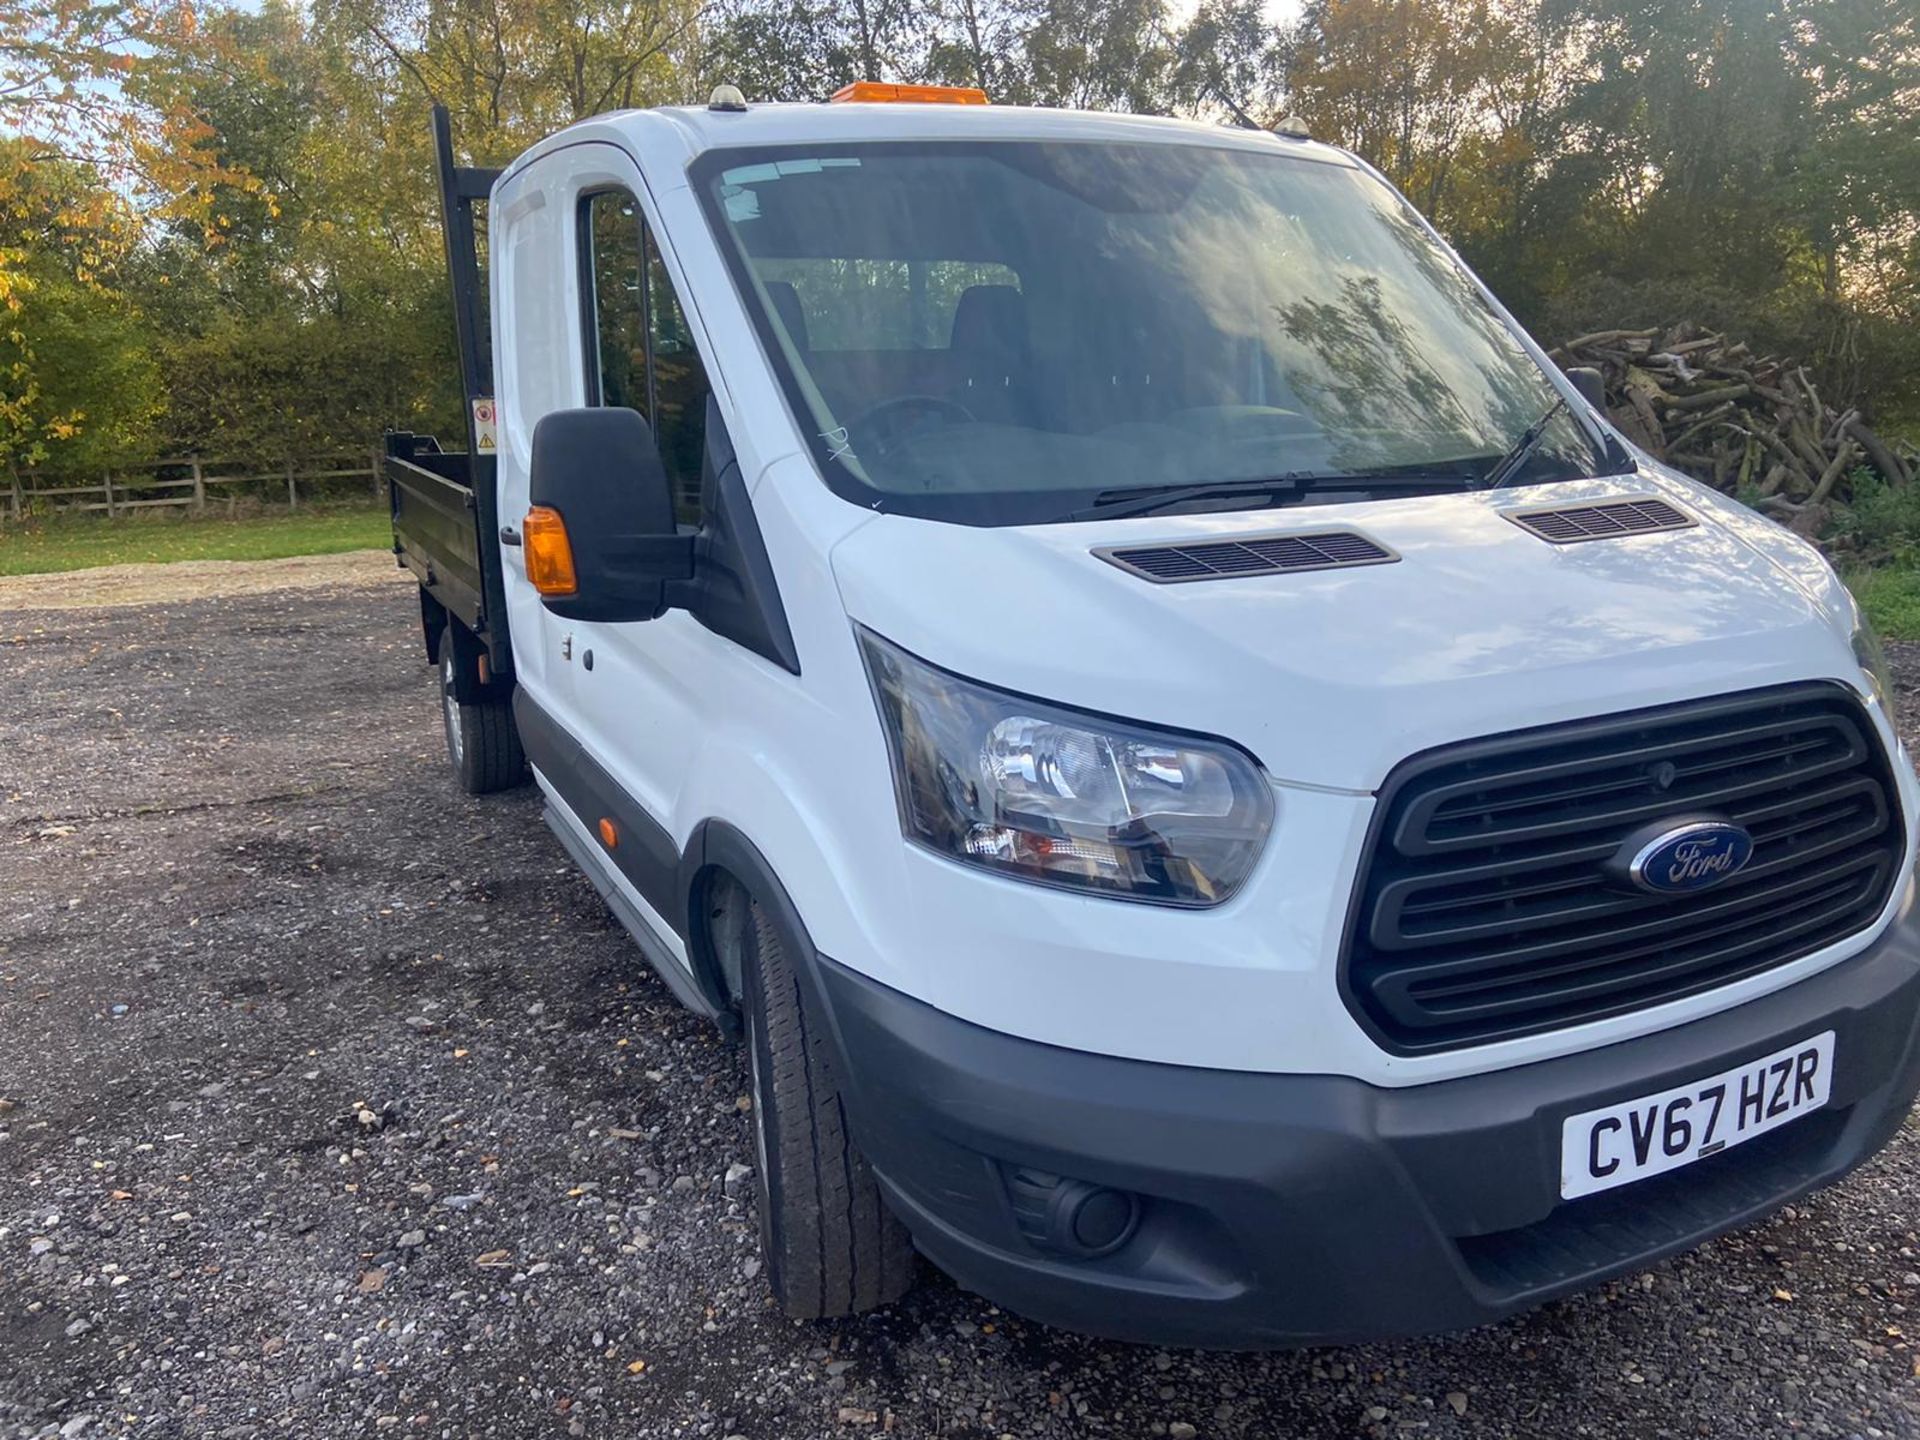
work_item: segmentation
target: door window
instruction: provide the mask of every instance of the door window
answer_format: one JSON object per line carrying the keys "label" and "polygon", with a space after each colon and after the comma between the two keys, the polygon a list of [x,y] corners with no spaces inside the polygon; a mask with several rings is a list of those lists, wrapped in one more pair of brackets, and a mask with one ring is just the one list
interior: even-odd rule
{"label": "door window", "polygon": [[676,520],[694,527],[701,521],[700,497],[706,403],[710,387],[688,323],[654,241],[631,194],[616,190],[594,193],[583,202],[584,267],[590,301],[592,353],[588,357],[589,404],[628,406],[649,419],[675,503]]}
{"label": "door window", "polygon": [[640,220],[632,197],[623,191],[607,191],[591,195],[584,203],[591,305],[590,401],[596,405],[625,406],[648,416],[651,412],[646,393],[645,316]]}
{"label": "door window", "polygon": [[710,388],[686,318],[650,232],[645,241],[655,434],[675,499],[676,515],[682,522],[697,525],[700,519],[700,486],[704,453],[706,404]]}

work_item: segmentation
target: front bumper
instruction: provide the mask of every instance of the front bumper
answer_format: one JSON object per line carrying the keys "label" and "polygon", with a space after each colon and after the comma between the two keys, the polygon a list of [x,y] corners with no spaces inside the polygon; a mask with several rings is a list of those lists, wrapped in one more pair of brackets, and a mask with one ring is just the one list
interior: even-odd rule
{"label": "front bumper", "polygon": [[[1105,1057],[1022,1040],[959,1021],[822,957],[807,969],[835,1037],[854,1135],[921,1251],[962,1284],[1025,1316],[1077,1330],[1148,1343],[1247,1348],[1345,1342],[1468,1327],[1500,1318],[1696,1245],[1836,1179],[1872,1155],[1896,1133],[1920,1088],[1920,917],[1905,917],[1861,954],[1783,991],[1681,1027],[1585,1053],[1462,1079],[1392,1090],[1345,1078],[1218,1071]],[[1837,1034],[1831,1101],[1824,1110],[1677,1172],[1576,1201],[1559,1199],[1560,1129],[1566,1116],[1717,1073],[1830,1028]],[[1137,1226],[1111,1253],[1069,1260],[1035,1234],[1033,1195],[1052,1176],[1138,1196]]]}

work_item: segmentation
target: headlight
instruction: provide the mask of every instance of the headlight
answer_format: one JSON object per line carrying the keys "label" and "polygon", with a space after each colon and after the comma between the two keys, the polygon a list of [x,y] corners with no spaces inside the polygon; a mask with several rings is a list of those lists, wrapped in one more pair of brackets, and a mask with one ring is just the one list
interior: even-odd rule
{"label": "headlight", "polygon": [[1249,875],[1272,825],[1272,789],[1250,757],[1223,742],[1161,732],[993,690],[931,666],[863,630],[859,637],[887,737],[904,835],[937,853],[1034,882],[1172,905],[1210,906],[1228,899]]}
{"label": "headlight", "polygon": [[1851,639],[1853,652],[1860,669],[1890,721],[1894,718],[1892,699],[1893,691],[1890,668],[1882,646],[1870,623],[1863,615],[1858,615]]}

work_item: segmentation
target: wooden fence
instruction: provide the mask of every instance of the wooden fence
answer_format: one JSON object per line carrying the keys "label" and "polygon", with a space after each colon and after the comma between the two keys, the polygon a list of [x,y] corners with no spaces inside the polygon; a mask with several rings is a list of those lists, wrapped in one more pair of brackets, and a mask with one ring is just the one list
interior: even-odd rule
{"label": "wooden fence", "polygon": [[[111,518],[147,508],[170,507],[194,513],[205,513],[210,503],[231,508],[246,495],[298,509],[304,492],[309,502],[321,494],[338,499],[349,493],[365,493],[377,500],[384,496],[382,453],[376,448],[354,455],[331,455],[284,460],[272,469],[260,470],[258,461],[214,461],[197,457],[163,460],[118,470],[103,471],[98,481],[76,482],[73,477],[48,477],[29,472],[10,473],[4,497],[8,518],[15,521],[34,513],[103,512]],[[347,481],[363,482],[365,491]]]}

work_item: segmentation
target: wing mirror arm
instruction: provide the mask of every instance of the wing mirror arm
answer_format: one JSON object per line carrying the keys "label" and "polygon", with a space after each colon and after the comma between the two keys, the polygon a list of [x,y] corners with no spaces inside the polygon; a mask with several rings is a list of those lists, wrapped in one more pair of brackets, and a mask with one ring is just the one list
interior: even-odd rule
{"label": "wing mirror arm", "polygon": [[636,535],[624,537],[617,542],[618,557],[648,579],[671,583],[691,581],[695,576],[697,535],[687,533],[670,535]]}

